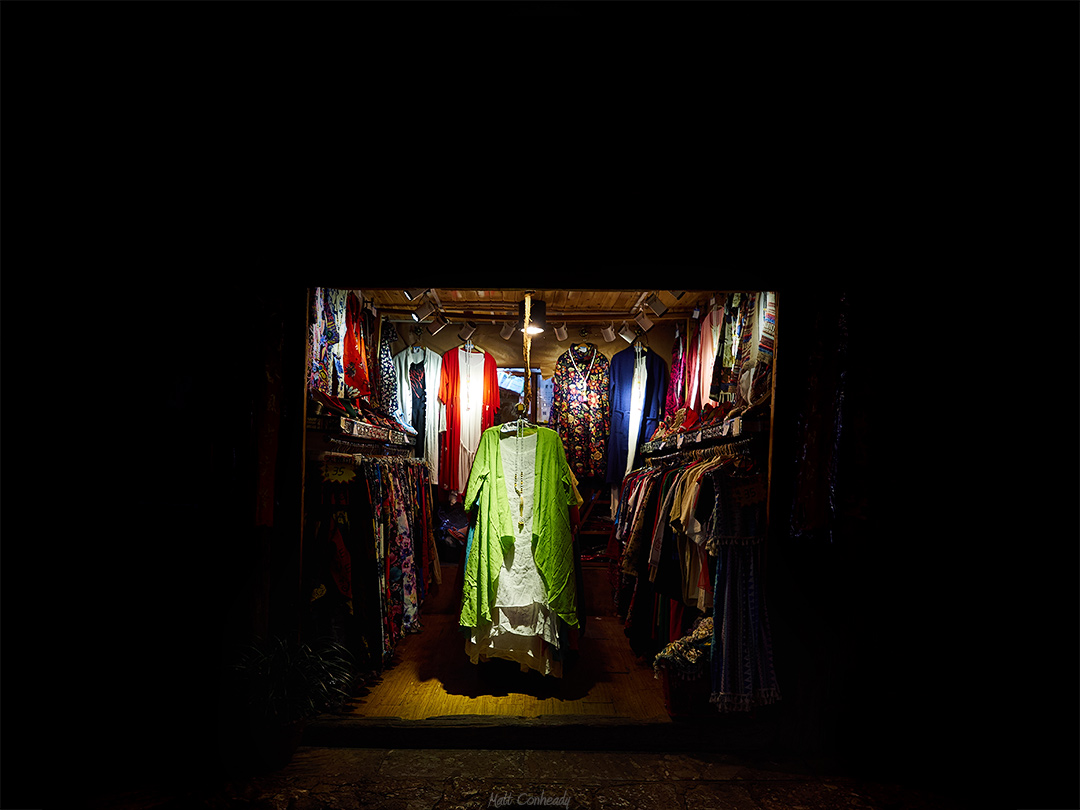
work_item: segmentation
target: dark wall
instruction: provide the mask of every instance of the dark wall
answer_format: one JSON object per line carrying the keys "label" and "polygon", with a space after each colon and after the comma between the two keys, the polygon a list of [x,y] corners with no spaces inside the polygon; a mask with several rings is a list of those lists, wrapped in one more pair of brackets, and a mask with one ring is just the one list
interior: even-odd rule
{"label": "dark wall", "polygon": [[[820,287],[781,290],[773,515],[787,518],[770,549],[768,590],[782,700],[778,708],[778,744],[798,752],[834,754],[866,773],[953,787],[985,775],[992,762],[990,739],[1034,770],[1048,766],[1040,785],[1058,788],[1076,772],[1076,705],[1075,514],[1058,530],[1049,529],[1053,508],[1076,503],[1075,462],[1058,475],[1024,465],[994,433],[1005,405],[996,368],[975,362],[972,351],[949,351],[938,309],[913,310],[882,291]],[[193,778],[214,768],[220,668],[238,641],[257,628],[286,633],[292,627],[297,481],[281,460],[291,458],[301,427],[298,403],[287,385],[303,368],[304,288],[298,285],[182,286],[153,304],[152,341],[133,339],[127,308],[95,297],[96,363],[86,363],[78,379],[98,385],[81,406],[86,432],[76,473],[49,479],[78,520],[50,523],[48,502],[37,508],[36,536],[61,539],[62,561],[77,572],[74,587],[55,594],[5,565],[4,584],[26,609],[60,603],[47,622],[13,622],[10,607],[4,618],[5,650],[48,643],[62,651],[58,690],[41,696],[59,706],[63,726],[4,724],[5,765],[30,773],[39,762],[26,740],[45,745],[57,733],[70,745],[72,773],[105,784],[128,784],[150,777]],[[827,411],[842,374],[844,401],[834,453],[806,453],[807,429]],[[273,524],[256,525],[257,481],[266,479],[268,458],[277,461]],[[796,495],[816,492],[833,481],[830,509],[795,511]],[[1018,498],[1027,510],[1024,530],[1004,520]],[[279,449],[268,456],[267,429],[277,423]],[[8,492],[43,491],[37,476]],[[47,572],[56,560],[43,553],[32,567]],[[125,375],[138,373],[150,386],[125,386]],[[267,391],[281,392],[280,407],[267,409]],[[6,690],[20,680],[5,667]],[[819,465],[834,457],[835,477]]]}

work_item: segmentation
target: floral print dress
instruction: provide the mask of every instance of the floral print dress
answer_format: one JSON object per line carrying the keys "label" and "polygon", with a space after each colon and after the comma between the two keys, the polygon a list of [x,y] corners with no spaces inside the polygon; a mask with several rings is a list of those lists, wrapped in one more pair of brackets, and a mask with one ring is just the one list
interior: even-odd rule
{"label": "floral print dress", "polygon": [[553,391],[549,427],[559,433],[562,439],[568,462],[578,480],[603,477],[607,470],[607,451],[610,428],[610,362],[592,342],[573,345],[557,359],[553,376]]}

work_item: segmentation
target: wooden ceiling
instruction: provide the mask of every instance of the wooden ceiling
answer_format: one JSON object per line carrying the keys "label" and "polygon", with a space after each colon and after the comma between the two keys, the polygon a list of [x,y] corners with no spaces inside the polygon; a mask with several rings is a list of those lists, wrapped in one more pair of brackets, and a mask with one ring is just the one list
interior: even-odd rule
{"label": "wooden ceiling", "polygon": [[[631,318],[643,309],[650,320],[688,319],[696,304],[708,301],[713,291],[685,291],[679,299],[671,291],[636,288],[623,290],[597,289],[565,290],[530,290],[533,301],[545,301],[547,320],[571,323],[590,323]],[[448,320],[506,321],[517,319],[519,303],[524,300],[526,289],[507,289],[485,290],[437,288],[427,294]],[[363,289],[365,298],[372,300],[380,313],[392,319],[408,319],[421,303],[419,299],[410,301],[401,289]],[[659,315],[645,303],[654,292],[667,311]]]}

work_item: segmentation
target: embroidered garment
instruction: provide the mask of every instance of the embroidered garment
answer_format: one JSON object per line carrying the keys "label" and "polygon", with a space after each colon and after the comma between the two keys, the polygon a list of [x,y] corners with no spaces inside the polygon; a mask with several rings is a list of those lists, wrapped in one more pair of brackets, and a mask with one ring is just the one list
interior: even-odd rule
{"label": "embroidered garment", "polygon": [[610,429],[610,363],[595,344],[583,343],[572,346],[557,359],[554,367],[552,400],[548,425],[561,436],[568,461],[578,479],[601,477],[606,474],[608,444]]}
{"label": "embroidered garment", "polygon": [[442,356],[441,374],[438,398],[445,411],[445,431],[440,435],[438,480],[441,487],[462,494],[469,479],[470,471],[483,432],[493,425],[500,401],[496,361],[489,352],[467,353],[460,347],[447,352]]}

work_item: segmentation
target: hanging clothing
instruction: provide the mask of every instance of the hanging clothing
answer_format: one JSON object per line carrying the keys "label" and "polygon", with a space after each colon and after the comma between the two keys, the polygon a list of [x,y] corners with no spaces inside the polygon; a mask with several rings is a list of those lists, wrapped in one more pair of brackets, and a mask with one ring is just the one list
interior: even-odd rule
{"label": "hanging clothing", "polygon": [[421,629],[421,607],[432,583],[442,581],[434,532],[434,513],[430,499],[429,469],[423,461],[404,457],[372,457],[332,453],[310,464],[306,491],[304,561],[305,584],[313,619],[320,630],[346,644],[365,665],[380,669],[389,664],[401,636]]}
{"label": "hanging clothing", "polygon": [[466,352],[459,346],[445,353],[442,359],[438,399],[445,410],[445,429],[440,438],[438,479],[442,487],[458,494],[463,492],[469,479],[470,471],[483,432],[493,425],[500,401],[496,360],[487,352]]}
{"label": "hanging clothing", "polygon": [[523,671],[534,669],[546,675],[562,676],[558,617],[549,604],[546,589],[534,556],[532,539],[536,499],[536,465],[538,433],[520,437],[516,433],[510,437],[503,437],[498,444],[506,485],[495,494],[504,498],[511,512],[512,544],[501,538],[502,566],[497,580],[496,595],[490,616],[479,617],[470,634],[466,649],[472,663],[476,664],[482,659],[497,657],[517,662]]}
{"label": "hanging clothing", "polygon": [[672,363],[670,368],[668,385],[664,408],[664,418],[670,417],[685,405],[686,398],[685,393],[685,383],[686,361],[684,349],[684,339],[681,330],[677,329],[672,351]]}
{"label": "hanging clothing", "polygon": [[610,362],[594,343],[574,344],[556,360],[553,376],[553,391],[548,425],[561,436],[568,461],[578,480],[603,477],[607,470],[607,457],[610,428]]}
{"label": "hanging clothing", "polygon": [[443,357],[439,354],[426,347],[412,346],[398,353],[393,359],[397,381],[399,398],[402,404],[404,421],[417,431],[416,442],[418,456],[428,462],[432,470],[431,478],[433,484],[438,485],[439,433],[443,416],[439,395]]}
{"label": "hanging clothing", "polygon": [[703,410],[706,405],[715,405],[716,401],[711,395],[714,367],[721,338],[724,319],[724,310],[726,297],[722,296],[715,306],[702,318],[699,333],[699,377],[691,383],[697,387],[698,410]]}
{"label": "hanging clothing", "polygon": [[391,345],[396,333],[385,320],[380,330],[378,363],[379,367],[377,394],[378,401],[376,404],[384,411],[400,423],[403,419],[403,414],[398,394],[398,387],[397,374],[393,361]]}
{"label": "hanging clothing", "polygon": [[689,338],[686,349],[686,405],[687,411],[697,411],[701,405],[701,392],[697,383],[701,373],[701,325],[696,321],[691,321]]}
{"label": "hanging clothing", "polygon": [[354,399],[360,396],[370,396],[371,392],[367,363],[367,352],[362,324],[360,299],[354,294],[350,294],[347,301],[346,312],[346,326],[342,352],[345,395],[349,398]]}
{"label": "hanging clothing", "polygon": [[[516,561],[519,556],[517,541],[522,531],[527,535],[536,569],[544,585],[544,603],[549,611],[571,627],[579,626],[573,545],[568,508],[582,504],[559,435],[549,428],[529,428],[523,438],[514,434],[505,438],[502,428],[493,427],[484,431],[476,456],[465,497],[466,511],[475,512],[475,530],[467,553],[460,623],[465,628],[476,628],[483,622],[492,622],[499,602],[499,583],[510,553]],[[531,463],[533,472],[531,516],[526,520],[521,475]],[[529,448],[509,450],[504,460],[504,442],[516,442],[534,436],[535,450]],[[507,490],[517,477],[520,491]]]}
{"label": "hanging clothing", "polygon": [[347,300],[349,296],[349,291],[330,288],[326,288],[324,292],[324,304],[327,319],[326,332],[331,354],[332,371],[332,382],[330,394],[335,397],[346,397],[343,363],[343,356],[346,328]]}
{"label": "hanging clothing", "polygon": [[653,351],[637,346],[630,346],[615,355],[611,361],[611,381],[610,386],[611,420],[606,481],[614,486],[622,482],[628,470],[632,468],[641,443],[648,441],[659,425],[667,392],[668,369],[664,360]]}

